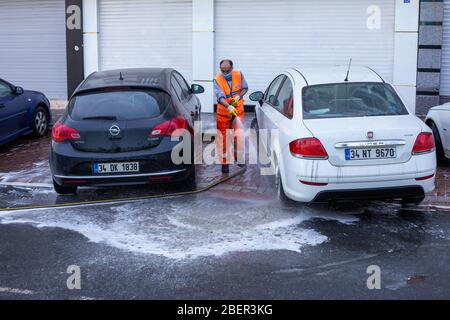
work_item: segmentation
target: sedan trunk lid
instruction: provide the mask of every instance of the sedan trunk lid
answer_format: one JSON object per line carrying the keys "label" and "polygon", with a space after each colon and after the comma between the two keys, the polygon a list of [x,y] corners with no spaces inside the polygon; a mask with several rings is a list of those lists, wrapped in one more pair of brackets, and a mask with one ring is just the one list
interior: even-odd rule
{"label": "sedan trunk lid", "polygon": [[[398,116],[360,117],[311,119],[303,120],[305,125],[315,137],[321,141],[329,156],[330,163],[336,166],[356,166],[389,164],[406,162],[410,159],[412,150],[417,136],[421,131],[421,127],[413,115],[400,115]],[[386,157],[375,159],[367,159],[368,154],[375,154],[375,150],[380,148],[385,150],[376,152],[380,154],[386,153],[391,157]],[[350,160],[349,154],[353,148],[359,150],[355,152],[360,156]],[[391,153],[391,148],[395,148],[395,157]]]}

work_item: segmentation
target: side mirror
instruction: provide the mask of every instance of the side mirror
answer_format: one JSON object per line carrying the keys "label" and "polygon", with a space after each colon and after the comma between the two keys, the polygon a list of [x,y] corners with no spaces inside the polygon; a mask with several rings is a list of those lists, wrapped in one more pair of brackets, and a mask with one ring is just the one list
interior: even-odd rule
{"label": "side mirror", "polygon": [[260,91],[256,91],[256,92],[251,93],[249,97],[251,101],[254,101],[259,102],[260,105],[262,105],[264,97],[264,93]]}
{"label": "side mirror", "polygon": [[191,87],[191,92],[194,94],[199,94],[204,93],[205,90],[203,86],[196,84],[192,84]]}
{"label": "side mirror", "polygon": [[16,95],[20,95],[24,93],[24,91],[22,87],[15,87],[14,92]]}

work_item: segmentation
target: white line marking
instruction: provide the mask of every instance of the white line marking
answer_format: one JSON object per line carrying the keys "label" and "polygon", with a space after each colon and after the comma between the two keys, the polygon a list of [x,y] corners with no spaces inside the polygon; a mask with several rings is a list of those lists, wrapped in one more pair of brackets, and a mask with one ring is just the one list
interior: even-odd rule
{"label": "white line marking", "polygon": [[450,206],[435,205],[432,205],[430,206],[438,209],[450,209]]}
{"label": "white line marking", "polygon": [[438,205],[433,204],[429,204],[427,205],[420,205],[417,207],[426,208],[442,209],[446,209],[449,210],[450,208],[450,206]]}
{"label": "white line marking", "polygon": [[0,287],[0,292],[12,293],[17,294],[31,295],[35,294],[35,292],[31,290],[25,290],[14,288],[4,287]]}
{"label": "white line marking", "polygon": [[277,274],[288,273],[299,273],[310,270],[326,268],[334,267],[338,267],[349,263],[356,262],[363,260],[370,259],[379,255],[380,254],[364,254],[361,256],[346,260],[333,262],[321,265],[303,268],[298,268],[284,269],[272,272]]}

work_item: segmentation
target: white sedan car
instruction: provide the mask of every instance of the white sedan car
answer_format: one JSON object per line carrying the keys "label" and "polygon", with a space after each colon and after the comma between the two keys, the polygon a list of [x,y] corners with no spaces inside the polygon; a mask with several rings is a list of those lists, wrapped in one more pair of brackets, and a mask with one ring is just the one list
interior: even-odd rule
{"label": "white sedan car", "polygon": [[450,159],[450,102],[442,105],[431,108],[428,113],[425,121],[432,129],[435,139],[437,156],[439,160],[445,160],[445,158]]}
{"label": "white sedan car", "polygon": [[275,78],[265,92],[254,92],[249,98],[260,103],[256,108],[256,117],[259,130],[267,128],[270,143],[260,139],[270,156],[275,169],[279,195],[283,199],[289,198],[301,202],[319,202],[366,199],[401,199],[403,203],[416,204],[421,202],[427,193],[435,189],[436,156],[433,134],[429,127],[409,111],[393,87],[385,82],[379,75],[369,68],[352,66],[348,74],[347,66],[327,67],[307,67],[300,69],[290,69]]}

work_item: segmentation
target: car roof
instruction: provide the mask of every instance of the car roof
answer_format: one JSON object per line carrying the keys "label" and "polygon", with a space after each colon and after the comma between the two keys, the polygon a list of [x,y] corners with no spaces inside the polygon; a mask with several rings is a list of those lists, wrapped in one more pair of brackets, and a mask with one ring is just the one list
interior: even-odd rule
{"label": "car roof", "polygon": [[448,102],[446,103],[432,107],[429,111],[433,110],[434,111],[450,111],[450,102]]}
{"label": "car roof", "polygon": [[73,94],[74,95],[84,91],[99,89],[107,87],[127,86],[134,87],[145,87],[159,89],[170,93],[170,76],[175,69],[169,68],[129,68],[127,69],[119,69],[95,72],[88,76],[78,87]]}
{"label": "car roof", "polygon": [[[348,65],[318,65],[316,66],[311,65],[307,66],[302,66],[291,68],[288,72],[292,74],[293,71],[300,75],[308,85],[313,85],[331,83],[343,83],[346,77],[348,69]],[[365,66],[351,65],[347,82],[384,82],[380,75],[370,68]]]}

